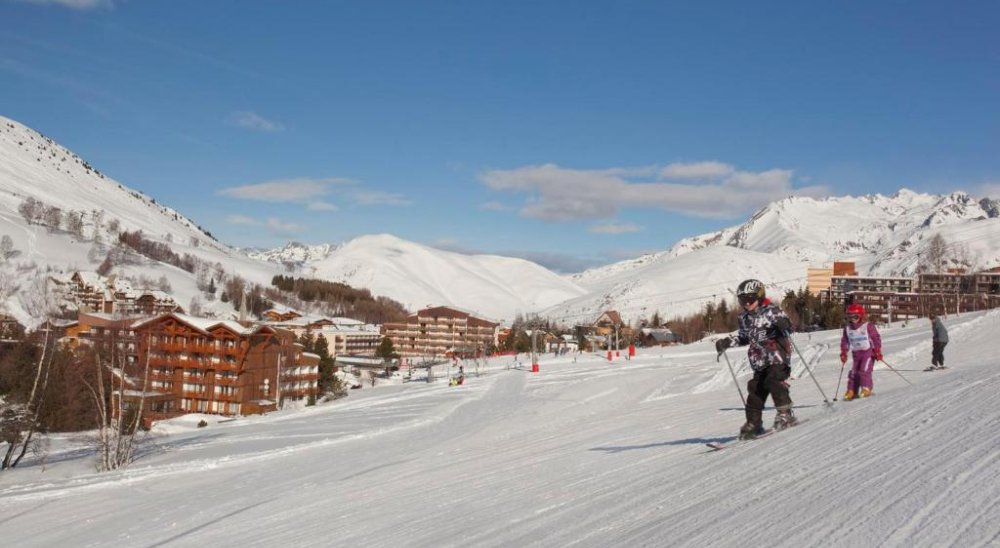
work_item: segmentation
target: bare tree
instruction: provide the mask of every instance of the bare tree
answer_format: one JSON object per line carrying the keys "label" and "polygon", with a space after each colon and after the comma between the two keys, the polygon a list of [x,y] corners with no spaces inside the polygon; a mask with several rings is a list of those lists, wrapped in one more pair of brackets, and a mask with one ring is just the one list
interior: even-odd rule
{"label": "bare tree", "polygon": [[95,360],[96,374],[94,384],[85,381],[96,405],[98,465],[99,472],[126,468],[134,461],[142,430],[142,418],[149,372],[149,352],[137,378],[129,374],[128,362],[113,336],[106,346],[106,354],[98,353]]}
{"label": "bare tree", "polygon": [[83,230],[84,226],[83,219],[83,213],[73,210],[65,212],[64,216],[66,229],[67,231],[82,240],[83,238]]}
{"label": "bare tree", "polygon": [[13,240],[9,235],[5,234],[0,239],[0,262],[5,262],[13,253]]}
{"label": "bare tree", "polygon": [[0,270],[0,310],[4,309],[6,300],[17,290],[18,286],[16,276],[12,273],[4,270]]}
{"label": "bare tree", "polygon": [[44,205],[39,201],[31,197],[29,197],[18,206],[18,210],[21,214],[28,224],[32,224],[38,219],[42,212]]}
{"label": "bare tree", "polygon": [[18,404],[5,404],[0,407],[0,431],[3,435],[0,439],[8,444],[0,465],[0,470],[16,467],[26,453],[39,426],[39,412],[42,406],[44,393],[47,386],[51,367],[50,330],[47,323],[41,351],[35,370],[35,375],[30,394],[26,402]]}
{"label": "bare tree", "polygon": [[44,209],[44,213],[42,217],[44,225],[51,231],[57,230],[61,227],[62,219],[62,210],[55,206],[49,206]]}
{"label": "bare tree", "polygon": [[202,302],[198,295],[194,295],[191,300],[188,309],[188,313],[192,316],[201,316],[203,312],[202,307]]}
{"label": "bare tree", "polygon": [[947,243],[939,232],[933,236],[924,252],[920,256],[920,262],[919,269],[924,272],[932,272],[938,274],[943,273],[943,266],[947,253]]}
{"label": "bare tree", "polygon": [[91,211],[91,215],[93,226],[92,238],[95,243],[101,243],[102,239],[104,212],[103,210],[95,209]]}
{"label": "bare tree", "polygon": [[982,258],[981,254],[972,251],[967,244],[961,243],[951,244],[951,255],[950,260],[957,265],[965,268],[969,272],[975,272],[981,269]]}

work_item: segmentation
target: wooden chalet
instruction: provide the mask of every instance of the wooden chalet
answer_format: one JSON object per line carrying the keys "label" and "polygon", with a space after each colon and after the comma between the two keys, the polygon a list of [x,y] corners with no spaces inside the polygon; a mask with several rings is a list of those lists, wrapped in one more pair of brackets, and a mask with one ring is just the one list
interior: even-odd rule
{"label": "wooden chalet", "polygon": [[291,332],[266,326],[249,326],[236,322],[193,317],[175,313],[167,313],[131,324],[136,352],[125,374],[135,389],[123,395],[135,405],[141,400],[146,416],[160,418],[191,412],[239,415],[263,413],[278,408],[283,400],[308,398],[318,393],[318,356],[305,354]]}

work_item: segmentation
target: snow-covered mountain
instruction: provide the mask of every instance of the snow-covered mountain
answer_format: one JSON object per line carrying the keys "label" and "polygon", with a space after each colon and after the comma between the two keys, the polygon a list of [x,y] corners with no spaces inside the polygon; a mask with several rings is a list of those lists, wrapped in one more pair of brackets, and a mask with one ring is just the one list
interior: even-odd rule
{"label": "snow-covered mountain", "polygon": [[[745,277],[760,277],[776,292],[804,286],[807,266],[825,266],[836,260],[854,260],[862,274],[912,275],[933,236],[939,234],[950,244],[954,261],[976,268],[1000,265],[1000,202],[994,199],[977,199],[963,193],[938,196],[903,190],[892,196],[833,197],[824,199],[792,197],[767,205],[743,224],[682,240],[667,250],[565,277],[523,259],[486,255],[468,255],[440,250],[388,235],[363,236],[346,243],[311,245],[292,243],[281,249],[241,251],[217,241],[186,216],[105,176],[72,152],[19,123],[0,116],[0,235],[9,237],[11,249],[0,258],[0,305],[24,324],[37,324],[48,305],[44,293],[45,278],[98,268],[119,230],[142,231],[145,238],[265,286],[276,273],[334,280],[399,301],[413,311],[429,305],[449,305],[498,320],[511,319],[517,313],[539,313],[568,324],[593,321],[603,310],[616,309],[630,322],[658,313],[667,318],[690,313],[727,295]],[[144,260],[116,266],[116,273],[127,278],[166,279],[176,300],[184,307],[200,295],[197,275],[167,264]],[[78,215],[77,227],[46,228],[44,220],[28,223],[19,208],[29,198],[53,209]],[[202,303],[209,314],[230,314],[232,306],[206,300]]]}
{"label": "snow-covered mountain", "polygon": [[887,276],[912,276],[933,235],[940,234],[948,244],[952,265],[975,269],[1000,265],[1000,219],[997,199],[976,199],[963,192],[940,196],[917,193],[904,189],[893,196],[834,197],[823,199],[791,197],[771,204],[755,213],[746,223],[680,241],[666,251],[594,269],[569,277],[590,293],[545,310],[543,314],[571,323],[595,316],[610,307],[619,311],[627,322],[650,317],[656,310],[665,318],[692,313],[728,294],[742,278],[755,277],[764,280],[775,294],[804,286],[807,268],[827,266],[834,261],[854,261],[860,274]]}
{"label": "snow-covered mountain", "polygon": [[652,317],[657,311],[663,319],[684,315],[703,309],[705,305],[723,299],[732,300],[732,292],[740,281],[747,278],[758,278],[770,284],[767,290],[773,294],[782,294],[785,289],[797,289],[803,285],[806,272],[806,264],[777,255],[745,250],[727,246],[712,246],[671,258],[667,253],[649,255],[645,261],[637,260],[629,261],[622,269],[620,264],[609,266],[605,276],[600,272],[590,272],[575,279],[588,290],[587,294],[546,309],[541,314],[568,325],[572,325],[594,319],[604,310],[613,309],[619,311],[624,321],[631,323]]}
{"label": "snow-covered mountain", "polygon": [[[527,260],[489,255],[467,255],[435,249],[388,235],[364,236],[343,244],[306,245],[294,242],[278,250],[238,250],[215,240],[193,221],[164,205],[107,177],[72,152],[39,133],[12,120],[0,117],[0,235],[11,236],[12,255],[0,264],[0,301],[8,312],[27,325],[38,323],[49,304],[43,294],[46,275],[67,276],[77,270],[96,270],[120,231],[142,231],[145,239],[165,244],[178,255],[188,254],[266,287],[274,275],[281,273],[340,282],[397,300],[413,310],[430,305],[450,305],[498,320],[510,320],[518,313],[530,313],[584,293],[583,289],[563,277]],[[232,314],[232,306],[204,299],[195,275],[169,265],[142,259],[138,264],[119,265],[115,271],[122,276],[157,280],[165,276],[178,303],[186,307],[194,297],[202,297],[202,306],[208,314]],[[69,230],[64,222],[58,229],[47,228],[42,220],[30,224],[19,209],[27,199],[37,200],[45,208],[58,208],[61,215],[75,211],[81,220],[78,230]],[[24,280],[39,280],[36,285]]]}
{"label": "snow-covered mountain", "polygon": [[327,258],[338,246],[334,244],[328,244],[310,245],[292,241],[284,247],[269,250],[265,249],[244,249],[245,253],[250,257],[259,260],[294,266],[303,266],[308,263],[319,261]]}
{"label": "snow-covered mountain", "polygon": [[[105,258],[119,231],[142,231],[145,240],[165,244],[177,255],[189,254],[207,265],[222,265],[222,269],[256,283],[269,284],[273,275],[283,270],[276,265],[251,259],[237,250],[217,241],[194,222],[176,211],[106,176],[77,155],[37,132],[8,118],[0,117],[0,238],[8,237],[11,248],[0,259],[0,307],[26,325],[33,325],[44,319],[44,310],[51,305],[45,286],[47,278],[67,276],[77,270],[95,270]],[[197,287],[196,275],[168,264],[142,259],[115,266],[114,272],[122,278],[166,279],[178,303],[187,308],[193,298],[203,294]],[[28,199],[34,200],[45,210],[34,223],[28,223],[21,208]],[[232,313],[232,305],[204,301],[207,312]],[[57,227],[52,224],[52,218],[59,220]],[[77,220],[68,222],[69,215]]]}
{"label": "snow-covered mountain", "polygon": [[920,256],[934,234],[940,233],[950,245],[966,247],[972,268],[1000,264],[1000,221],[998,217],[998,199],[976,199],[962,192],[942,196],[922,194],[903,189],[892,196],[833,197],[822,199],[791,197],[771,204],[757,212],[745,224],[678,242],[668,251],[669,256],[677,256],[698,249],[721,245],[784,256],[789,259],[817,265],[827,264],[835,260],[854,260],[862,274],[891,276],[914,274]]}
{"label": "snow-covered mountain", "polygon": [[358,237],[339,246],[307,246],[291,244],[279,250],[251,253],[255,257],[278,262],[298,264],[296,275],[326,279],[368,289],[377,295],[385,295],[402,303],[410,310],[441,304],[458,307],[488,318],[511,319],[518,313],[533,312],[585,294],[585,290],[571,281],[548,270],[535,263],[521,259],[491,255],[469,255],[436,249],[386,234]]}

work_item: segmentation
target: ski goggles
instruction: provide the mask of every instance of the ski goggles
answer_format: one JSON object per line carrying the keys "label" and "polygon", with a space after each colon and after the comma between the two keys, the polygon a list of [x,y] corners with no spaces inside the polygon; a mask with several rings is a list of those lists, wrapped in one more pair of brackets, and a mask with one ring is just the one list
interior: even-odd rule
{"label": "ski goggles", "polygon": [[847,314],[847,319],[852,322],[857,321],[860,319],[860,315],[856,314],[849,314],[848,316]]}
{"label": "ski goggles", "polygon": [[744,294],[742,295],[738,295],[738,302],[743,306],[747,306],[754,303],[758,301],[758,296],[754,294]]}

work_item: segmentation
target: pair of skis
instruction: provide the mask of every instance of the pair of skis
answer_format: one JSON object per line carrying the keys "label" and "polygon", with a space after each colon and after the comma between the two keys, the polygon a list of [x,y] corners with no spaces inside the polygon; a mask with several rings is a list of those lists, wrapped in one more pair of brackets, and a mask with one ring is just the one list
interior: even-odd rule
{"label": "pair of skis", "polygon": [[781,430],[776,430],[772,428],[766,430],[762,433],[751,439],[736,439],[725,442],[709,442],[705,444],[711,450],[708,452],[712,452],[756,441],[770,436],[778,432],[790,429],[807,422],[810,419],[804,418],[806,419],[799,419],[793,426],[787,427]]}

